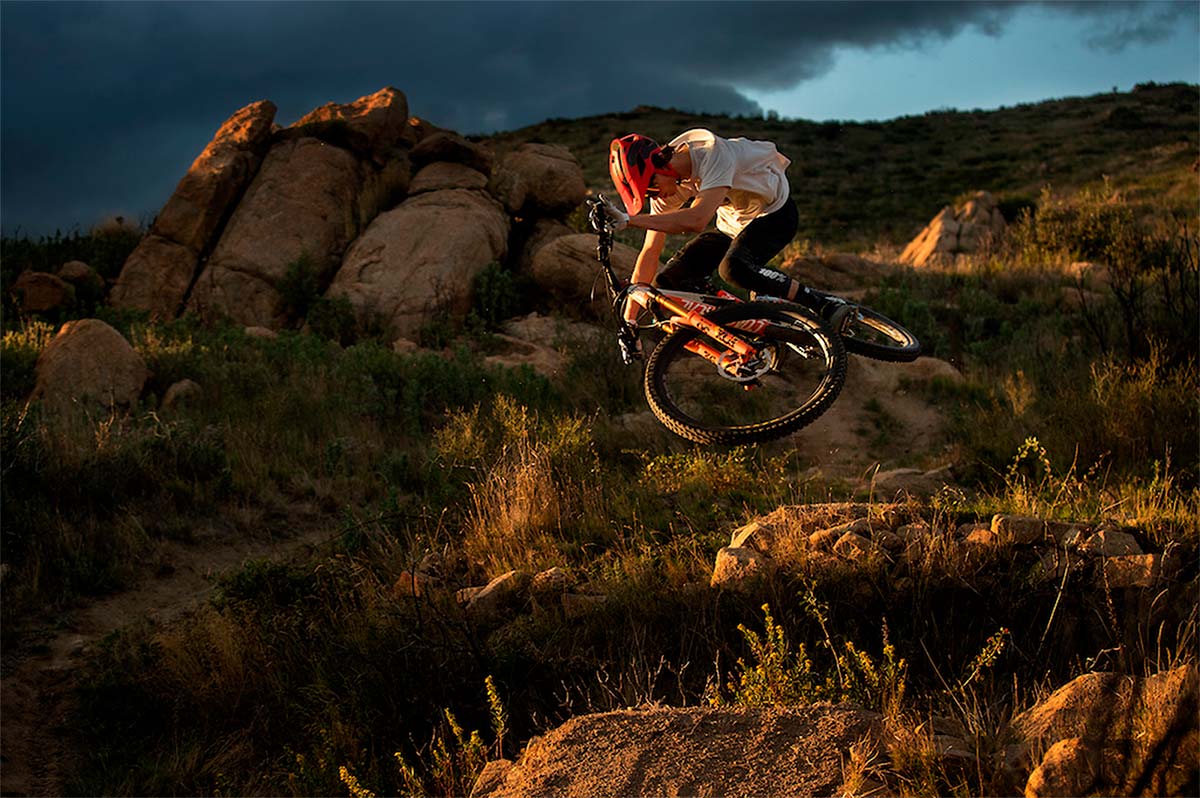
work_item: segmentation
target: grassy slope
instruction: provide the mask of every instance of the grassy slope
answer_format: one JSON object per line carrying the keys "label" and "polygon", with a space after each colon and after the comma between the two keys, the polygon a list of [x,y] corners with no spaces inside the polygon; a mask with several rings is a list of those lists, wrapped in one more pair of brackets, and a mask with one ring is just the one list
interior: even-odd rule
{"label": "grassy slope", "polygon": [[[163,327],[112,317],[148,361],[157,397],[176,379],[192,377],[206,387],[206,403],[175,415],[144,412],[91,429],[62,430],[22,411],[36,356],[50,335],[5,313],[3,425],[5,633],[18,610],[121,586],[127,564],[152,558],[155,540],[189,537],[199,519],[245,516],[245,534],[286,533],[288,506],[318,505],[331,532],[342,532],[331,556],[288,567],[255,563],[220,580],[215,598],[187,623],[165,630],[144,626],[110,638],[90,660],[77,723],[82,765],[71,786],[81,794],[342,794],[337,766],[348,763],[366,786],[391,794],[405,786],[391,752],[403,751],[429,781],[439,768],[430,737],[451,738],[438,711],[451,707],[469,729],[488,726],[482,678],[493,674],[510,713],[509,756],[533,734],[577,713],[643,700],[700,702],[711,678],[729,679],[738,657],[752,661],[737,626],[759,628],[766,600],[795,645],[806,645],[821,678],[834,673],[828,635],[883,657],[881,621],[886,617],[898,653],[910,662],[908,703],[916,712],[957,715],[956,701],[981,746],[1031,696],[1078,673],[1099,651],[1131,673],[1152,667],[1163,645],[1194,652],[1194,581],[1155,606],[1182,616],[1152,627],[1077,573],[1059,601],[1058,585],[1028,590],[1034,559],[1003,549],[967,560],[932,547],[912,570],[816,568],[741,599],[706,589],[713,554],[736,524],[780,505],[845,497],[844,487],[807,481],[805,452],[703,450],[654,434],[631,441],[611,418],[643,407],[635,372],[619,368],[614,351],[573,351],[563,384],[482,366],[486,343],[464,334],[449,366],[433,353],[400,358],[373,341],[344,348],[298,333],[267,342],[187,320]],[[960,352],[968,382],[940,397],[961,409],[957,445],[986,481],[972,503],[954,492],[917,511],[948,527],[1000,509],[1085,518],[1118,515],[1160,546],[1175,538],[1195,550],[1195,370],[1107,360],[1064,295],[1063,273],[1003,261],[962,273],[913,273],[879,287],[880,307],[913,327],[940,357]],[[991,113],[941,113],[872,126],[700,118],[665,110],[542,124],[519,134],[575,148],[594,187],[604,186],[604,149],[610,136],[638,128],[661,137],[695,124],[776,140],[795,161],[810,235],[821,243],[903,241],[954,195],[981,187],[1031,199],[1045,180],[1062,192],[1109,174],[1131,196],[1196,211],[1196,87],[1162,87],[1126,94],[1058,101]],[[391,585],[428,550],[445,554],[454,586],[474,584],[510,567],[565,566],[614,596],[604,611],[576,621],[526,613],[492,627],[466,623],[455,608],[396,601]],[[955,681],[1002,630],[1012,643],[965,696],[942,694],[939,667]],[[1175,486],[1152,464],[1167,446],[1186,476]],[[933,780],[915,793],[947,794],[960,780]],[[1012,459],[1029,435],[1048,447]],[[998,790],[981,775],[970,780],[974,794]]]}
{"label": "grassy slope", "polygon": [[642,107],[628,113],[573,119],[554,119],[491,138],[499,149],[527,140],[568,146],[582,164],[589,187],[611,191],[606,171],[606,150],[612,138],[635,130],[664,141],[691,127],[708,127],[720,135],[773,140],[794,163],[788,172],[802,216],[800,236],[827,245],[905,244],[944,206],[966,192],[986,189],[1009,201],[1034,200],[1046,184],[1059,191],[1074,190],[1108,176],[1135,199],[1153,200],[1157,205],[1195,211],[1198,97],[1196,85],[1147,85],[1130,92],[1061,99],[991,111],[941,111],[883,122],[810,122],[691,114],[682,111]]}

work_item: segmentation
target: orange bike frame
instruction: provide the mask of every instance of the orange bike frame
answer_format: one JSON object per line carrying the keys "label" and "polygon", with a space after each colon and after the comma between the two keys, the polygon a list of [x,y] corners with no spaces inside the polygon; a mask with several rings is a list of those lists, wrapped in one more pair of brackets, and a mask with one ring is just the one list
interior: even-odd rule
{"label": "orange bike frame", "polygon": [[[673,315],[667,324],[688,326],[698,330],[717,342],[723,344],[739,356],[740,361],[755,356],[756,350],[752,346],[704,316],[702,312],[714,309],[711,305],[668,295],[649,289],[634,289],[634,293],[664,308]],[[686,349],[720,366],[728,353],[722,352],[706,343],[694,339],[684,344]],[[762,320],[746,320],[728,325],[734,328],[760,334],[769,324]]]}

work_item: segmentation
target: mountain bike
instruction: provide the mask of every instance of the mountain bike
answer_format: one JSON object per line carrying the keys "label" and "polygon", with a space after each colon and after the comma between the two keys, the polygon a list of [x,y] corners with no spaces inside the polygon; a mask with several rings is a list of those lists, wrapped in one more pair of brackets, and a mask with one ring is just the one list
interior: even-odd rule
{"label": "mountain bike", "polygon": [[768,298],[747,302],[727,292],[697,293],[660,289],[648,285],[623,283],[611,266],[612,229],[600,198],[589,200],[589,220],[598,237],[597,255],[620,330],[625,331],[624,310],[628,301],[635,301],[648,311],[651,321],[640,329],[655,329],[665,334],[646,359],[643,388],[651,410],[666,427],[682,437],[703,444],[746,444],[782,437],[812,422],[831,406],[845,382],[847,358],[841,336],[831,331],[818,315],[804,306]]}

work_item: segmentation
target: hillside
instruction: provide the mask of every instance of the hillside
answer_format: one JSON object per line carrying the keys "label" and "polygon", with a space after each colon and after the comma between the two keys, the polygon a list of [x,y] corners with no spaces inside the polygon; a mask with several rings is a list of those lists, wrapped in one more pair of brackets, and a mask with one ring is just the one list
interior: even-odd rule
{"label": "hillside", "polygon": [[1059,99],[990,111],[938,111],[881,122],[826,122],[703,115],[644,106],[631,112],[576,119],[555,119],[490,138],[499,149],[518,141],[541,141],[569,146],[583,166],[590,188],[611,192],[607,171],[607,145],[614,137],[637,131],[663,142],[691,127],[708,127],[719,135],[772,140],[794,162],[788,173],[801,211],[800,237],[821,245],[867,248],[875,244],[904,245],[941,208],[967,192],[983,189],[998,195],[1012,212],[1036,199],[1045,185],[1058,192],[1071,192],[1109,176],[1132,200],[1195,213],[1200,86],[1143,84],[1132,91]]}
{"label": "hillside", "polygon": [[[721,121],[662,110],[539,125],[520,134],[570,146],[466,138],[421,122],[394,86],[278,128],[269,99],[236,111],[199,156],[148,231],[112,224],[67,239],[1,241],[0,614],[3,633],[0,793],[18,795],[315,795],[620,794],[1052,795],[1200,794],[1196,663],[1200,602],[1200,425],[1197,87],[1167,86],[998,111],[936,114],[870,126],[725,119],[792,149],[812,237],[785,249],[780,268],[893,317],[921,341],[922,357],[908,364],[849,357],[842,391],[823,415],[793,434],[753,447],[698,446],[671,433],[649,408],[643,364],[621,363],[607,301],[589,300],[597,275],[595,234],[579,232],[587,184],[604,189],[607,139],[643,123],[649,133]],[[964,191],[998,191],[1014,223],[989,210],[984,249],[950,246],[919,266],[896,259],[897,245]],[[698,357],[667,387],[697,385],[705,407],[726,380]],[[627,229],[612,254],[627,275],[640,239]]]}

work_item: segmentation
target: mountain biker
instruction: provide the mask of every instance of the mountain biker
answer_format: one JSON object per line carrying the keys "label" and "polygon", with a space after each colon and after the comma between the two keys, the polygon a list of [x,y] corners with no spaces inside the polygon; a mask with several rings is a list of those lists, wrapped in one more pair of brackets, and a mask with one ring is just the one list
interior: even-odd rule
{"label": "mountain biker", "polygon": [[[699,128],[686,131],[664,146],[636,132],[611,141],[609,163],[611,177],[624,205],[623,210],[609,200],[605,211],[618,230],[629,226],[648,231],[631,277],[632,283],[650,283],[669,290],[705,291],[713,270],[729,283],[752,292],[794,300],[806,289],[800,283],[764,265],[791,241],[798,227],[798,214],[784,173],[790,162],[772,142],[722,138],[708,130]],[[628,327],[618,332],[623,351],[637,346],[634,328],[640,308],[630,301],[624,313]],[[667,234],[698,233],[659,269],[659,260]],[[650,213],[638,216],[649,197]],[[717,229],[705,231],[715,215]]]}

